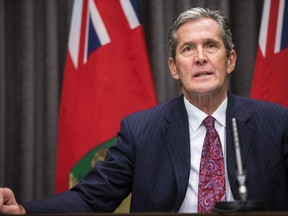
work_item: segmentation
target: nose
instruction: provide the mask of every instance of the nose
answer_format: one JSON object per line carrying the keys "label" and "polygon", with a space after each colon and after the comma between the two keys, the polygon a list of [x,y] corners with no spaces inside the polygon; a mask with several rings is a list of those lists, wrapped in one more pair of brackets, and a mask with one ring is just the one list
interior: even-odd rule
{"label": "nose", "polygon": [[207,58],[205,54],[203,49],[202,48],[198,48],[195,56],[194,60],[196,64],[203,64],[207,63]]}

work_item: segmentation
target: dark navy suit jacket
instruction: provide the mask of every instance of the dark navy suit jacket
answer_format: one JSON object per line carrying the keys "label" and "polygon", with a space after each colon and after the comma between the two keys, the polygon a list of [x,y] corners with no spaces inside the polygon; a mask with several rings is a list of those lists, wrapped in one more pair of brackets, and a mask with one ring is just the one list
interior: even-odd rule
{"label": "dark navy suit jacket", "polygon": [[[188,184],[190,168],[190,152],[188,119],[182,96],[169,102],[145,111],[138,112],[122,119],[118,142],[109,151],[105,162],[99,162],[83,180],[80,184],[68,191],[44,200],[25,203],[24,206],[29,213],[59,212],[87,212],[91,211],[100,212],[114,211],[123,199],[132,191],[131,212],[137,212],[178,211],[184,199]],[[237,121],[244,166],[247,175],[248,199],[265,201],[269,210],[288,210],[288,109],[271,103],[252,100],[228,93],[228,100],[226,124],[227,165],[230,184],[234,198],[238,200],[236,174],[236,168],[231,125],[231,119],[235,117]]]}

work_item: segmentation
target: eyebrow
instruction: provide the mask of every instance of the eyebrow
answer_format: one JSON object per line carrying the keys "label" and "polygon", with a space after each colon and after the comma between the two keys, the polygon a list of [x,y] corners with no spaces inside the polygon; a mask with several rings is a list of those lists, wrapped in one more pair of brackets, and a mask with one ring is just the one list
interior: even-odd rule
{"label": "eyebrow", "polygon": [[[220,44],[220,41],[218,40],[213,39],[215,38],[206,38],[208,39],[204,39],[203,43],[205,44],[211,42],[215,43],[216,44]],[[187,41],[181,44],[179,44],[179,47],[183,47],[187,45],[191,45],[196,44],[194,42],[190,40],[191,41]]]}
{"label": "eyebrow", "polygon": [[204,43],[211,42],[218,44],[221,42],[218,40],[213,39],[215,38],[207,38],[209,39],[205,39],[204,42]]}

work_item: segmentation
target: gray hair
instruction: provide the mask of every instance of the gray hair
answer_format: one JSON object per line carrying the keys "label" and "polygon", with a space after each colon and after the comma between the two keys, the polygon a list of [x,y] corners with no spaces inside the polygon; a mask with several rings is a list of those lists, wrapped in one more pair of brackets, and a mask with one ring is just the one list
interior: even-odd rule
{"label": "gray hair", "polygon": [[177,39],[176,32],[179,28],[182,25],[192,20],[194,20],[202,18],[209,18],[215,20],[218,24],[221,30],[221,35],[226,51],[228,57],[230,55],[230,51],[233,50],[234,46],[232,39],[232,34],[230,29],[230,25],[228,19],[222,15],[223,14],[219,11],[213,10],[196,7],[197,8],[192,8],[180,14],[172,26],[169,31],[168,38],[168,48],[170,56],[174,59],[175,59],[176,55]]}

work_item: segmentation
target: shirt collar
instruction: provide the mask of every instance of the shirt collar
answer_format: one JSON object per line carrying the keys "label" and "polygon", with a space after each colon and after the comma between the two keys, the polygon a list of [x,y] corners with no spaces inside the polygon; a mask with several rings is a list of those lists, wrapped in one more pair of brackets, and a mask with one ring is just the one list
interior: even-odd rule
{"label": "shirt collar", "polygon": [[[203,121],[208,115],[193,105],[184,97],[184,103],[188,114],[188,118],[190,126],[191,126],[193,131],[196,132],[202,123]],[[226,127],[226,118],[227,100],[227,96],[217,109],[212,115],[216,120],[217,123],[224,127]]]}

